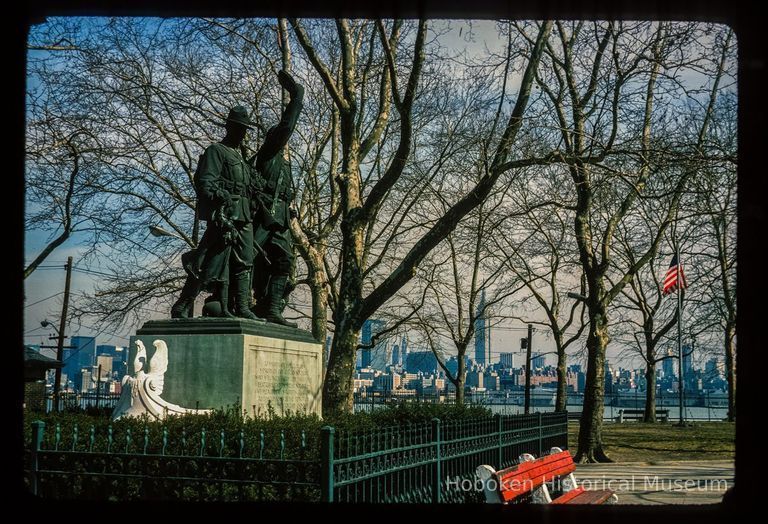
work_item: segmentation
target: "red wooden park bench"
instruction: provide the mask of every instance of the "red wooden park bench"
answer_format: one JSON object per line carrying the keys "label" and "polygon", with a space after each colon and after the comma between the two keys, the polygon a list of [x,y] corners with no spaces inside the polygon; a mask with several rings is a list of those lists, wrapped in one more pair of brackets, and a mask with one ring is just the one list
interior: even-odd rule
{"label": "red wooden park bench", "polygon": [[[498,471],[487,465],[481,465],[476,470],[477,475],[483,483],[486,502],[504,504],[521,500],[522,496],[530,494],[530,502],[544,504],[615,504],[619,499],[612,490],[587,490],[579,486],[573,474],[576,467],[569,452],[553,446],[549,454],[538,459],[527,453],[520,456],[520,464]],[[556,491],[562,493],[553,499],[548,484],[552,484]]]}

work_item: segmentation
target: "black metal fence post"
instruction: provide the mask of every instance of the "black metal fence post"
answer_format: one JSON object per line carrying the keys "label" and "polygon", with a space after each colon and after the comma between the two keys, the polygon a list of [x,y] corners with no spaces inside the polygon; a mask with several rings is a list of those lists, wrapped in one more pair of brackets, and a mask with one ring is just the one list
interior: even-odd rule
{"label": "black metal fence post", "polygon": [[435,444],[436,459],[434,463],[433,492],[433,503],[441,503],[441,477],[442,473],[441,469],[441,421],[437,418],[432,418],[432,424],[433,440]]}
{"label": "black metal fence post", "polygon": [[498,470],[503,468],[503,453],[502,440],[503,420],[500,414],[495,414],[494,417],[496,419],[497,425],[498,436],[497,440],[498,444],[498,462],[496,465],[496,469]]}
{"label": "black metal fence post", "polygon": [[543,452],[543,436],[542,417],[542,413],[537,411],[538,437],[538,457],[541,457]]}
{"label": "black metal fence post", "polygon": [[33,495],[39,495],[39,480],[38,471],[39,473],[38,452],[42,449],[42,445],[45,423],[42,421],[37,420],[32,423],[32,440],[31,459],[30,488]]}
{"label": "black metal fence post", "polygon": [[334,501],[334,442],[335,428],[328,426],[324,426],[321,430],[321,501],[330,503]]}

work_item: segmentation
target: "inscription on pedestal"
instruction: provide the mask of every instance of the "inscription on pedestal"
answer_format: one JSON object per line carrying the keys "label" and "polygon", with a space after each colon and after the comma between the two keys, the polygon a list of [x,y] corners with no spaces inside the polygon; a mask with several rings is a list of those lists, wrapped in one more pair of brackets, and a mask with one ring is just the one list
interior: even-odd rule
{"label": "inscription on pedestal", "polygon": [[248,337],[249,354],[244,369],[244,382],[251,382],[251,387],[244,388],[253,394],[244,398],[244,408],[250,407],[256,413],[266,413],[270,403],[276,413],[281,415],[290,412],[313,412],[320,413],[320,394],[321,390],[319,353],[314,345],[293,342],[289,348],[281,340],[259,337]]}

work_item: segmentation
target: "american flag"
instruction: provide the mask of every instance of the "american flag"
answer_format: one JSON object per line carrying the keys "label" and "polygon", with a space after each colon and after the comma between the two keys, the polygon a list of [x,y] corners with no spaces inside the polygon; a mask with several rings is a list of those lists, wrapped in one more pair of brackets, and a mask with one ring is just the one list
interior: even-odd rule
{"label": "american flag", "polygon": [[662,294],[666,295],[679,289],[683,289],[687,288],[687,283],[682,265],[678,261],[677,255],[675,254],[672,259],[664,278]]}

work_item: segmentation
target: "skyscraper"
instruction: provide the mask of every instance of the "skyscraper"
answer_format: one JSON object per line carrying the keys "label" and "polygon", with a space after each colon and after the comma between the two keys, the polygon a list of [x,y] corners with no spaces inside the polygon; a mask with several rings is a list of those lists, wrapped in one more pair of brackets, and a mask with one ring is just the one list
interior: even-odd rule
{"label": "skyscraper", "polygon": [[113,358],[118,355],[117,351],[117,347],[113,345],[96,345],[96,356],[109,356]]}
{"label": "skyscraper", "polygon": [[662,365],[663,374],[665,379],[669,379],[675,376],[675,360],[673,357],[674,355],[671,349],[667,349],[667,358],[664,359]]}
{"label": "skyscraper", "polygon": [[408,354],[405,367],[406,371],[410,373],[416,373],[420,371],[426,373],[430,373],[440,369],[437,359],[432,351],[415,351]]}
{"label": "skyscraper", "polygon": [[706,363],[705,368],[705,373],[707,377],[711,379],[720,378],[724,377],[724,362],[717,358],[718,357],[713,357]]}
{"label": "skyscraper", "polygon": [[490,346],[490,330],[485,308],[485,292],[483,288],[480,294],[480,301],[476,310],[475,331],[475,362],[479,364],[486,365],[490,364],[489,352]]}
{"label": "skyscraper", "polygon": [[683,359],[683,368],[685,377],[690,377],[693,371],[693,364],[692,366],[693,358],[693,351],[689,345],[682,345]]}
{"label": "skyscraper", "polygon": [[614,392],[614,373],[608,361],[606,359],[604,366],[604,372],[605,390],[604,388],[605,393],[610,394]]}
{"label": "skyscraper", "polygon": [[370,367],[383,372],[391,362],[391,350],[389,344],[385,341],[384,341],[376,344],[376,345],[371,352],[371,356]]}
{"label": "skyscraper", "polygon": [[[379,365],[383,362],[386,363],[380,368],[383,370],[385,365],[388,364],[387,351],[386,343],[378,342],[374,348],[366,348],[361,350],[361,367],[364,368],[370,367],[374,364]],[[363,324],[361,332],[361,345],[370,345],[375,335],[385,328],[385,321],[374,319],[368,319]],[[376,361],[374,363],[374,356]]]}
{"label": "skyscraper", "polygon": [[80,373],[83,368],[92,368],[95,357],[95,337],[75,336],[71,338],[71,348],[68,355],[65,351],[64,358],[64,367],[62,371],[71,379],[79,377]]}
{"label": "skyscraper", "polygon": [[514,354],[510,352],[504,352],[499,354],[500,359],[500,363],[504,368],[511,369],[514,367]]}

